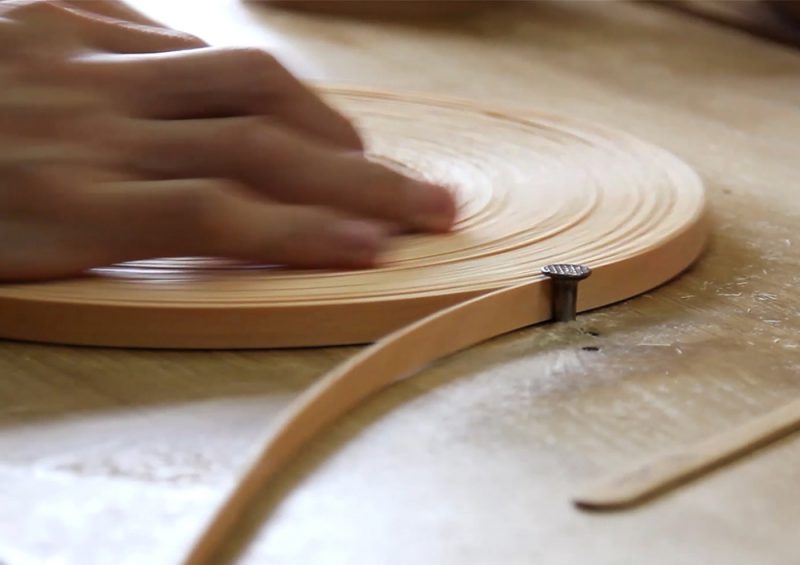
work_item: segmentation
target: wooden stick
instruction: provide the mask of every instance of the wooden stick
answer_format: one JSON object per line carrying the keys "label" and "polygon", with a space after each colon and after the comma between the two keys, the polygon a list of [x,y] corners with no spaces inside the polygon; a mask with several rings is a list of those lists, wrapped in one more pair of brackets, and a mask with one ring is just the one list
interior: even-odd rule
{"label": "wooden stick", "polygon": [[691,446],[679,449],[617,475],[605,479],[589,487],[573,499],[579,507],[598,510],[614,510],[632,506],[654,497],[794,432],[800,429],[800,398],[767,414],[733,429],[711,437]]}

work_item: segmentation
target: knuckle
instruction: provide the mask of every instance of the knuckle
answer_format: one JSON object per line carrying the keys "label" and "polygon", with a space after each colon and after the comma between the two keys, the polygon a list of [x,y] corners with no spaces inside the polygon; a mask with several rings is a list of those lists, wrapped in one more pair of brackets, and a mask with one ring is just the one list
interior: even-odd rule
{"label": "knuckle", "polygon": [[15,16],[23,18],[38,18],[49,17],[58,14],[63,14],[66,10],[51,0],[17,0],[9,3],[6,14],[6,16]]}
{"label": "knuckle", "polygon": [[42,166],[40,159],[32,159],[19,155],[0,161],[0,178],[3,182],[0,194],[0,208],[4,213],[25,217],[34,217],[40,219],[59,218],[80,207],[80,193],[75,187],[71,187],[57,172]]}
{"label": "knuckle", "polygon": [[246,66],[252,69],[271,69],[281,66],[277,59],[270,53],[262,49],[254,47],[239,47],[230,49],[231,57]]}
{"label": "knuckle", "polygon": [[237,48],[233,50],[233,58],[237,61],[245,68],[252,78],[256,86],[260,88],[272,88],[283,81],[289,76],[288,72],[275,56],[264,50],[256,48]]}
{"label": "knuckle", "polygon": [[[93,94],[88,94],[81,92],[75,92],[70,98],[60,109],[61,114],[68,118],[72,117],[78,127],[91,127],[93,131],[101,132],[103,128],[111,128],[125,119],[108,100]],[[91,139],[78,137],[77,140]]]}
{"label": "knuckle", "polygon": [[114,114],[109,105],[95,94],[68,88],[52,87],[54,88],[14,88],[0,94],[0,126],[4,131],[5,135],[42,143],[57,140],[86,145],[100,136],[113,120]]}
{"label": "knuckle", "polygon": [[[3,177],[21,180],[39,178],[44,170],[44,166],[58,159],[63,158],[64,152],[58,148],[50,146],[19,146],[15,147],[4,147],[0,161],[0,173]],[[4,142],[4,146],[9,145]]]}
{"label": "knuckle", "polygon": [[231,120],[220,141],[222,147],[230,147],[237,148],[234,154],[246,154],[251,148],[262,145],[262,138],[268,137],[263,134],[268,127],[268,121],[262,117],[244,117]]}
{"label": "knuckle", "polygon": [[385,187],[386,190],[394,192],[402,188],[408,184],[408,178],[393,168],[380,163],[364,159],[359,155],[347,156],[355,162],[361,165],[361,172],[366,181],[376,186]]}
{"label": "knuckle", "polygon": [[81,116],[90,116],[105,115],[111,113],[111,107],[108,101],[96,93],[82,89],[56,87],[47,89],[40,89],[35,96],[30,97],[30,101],[35,104],[38,108],[68,115]]}
{"label": "knuckle", "polygon": [[264,117],[253,116],[233,119],[224,132],[220,135],[215,144],[226,164],[227,170],[256,171],[261,178],[272,178],[274,173],[279,172],[276,163],[287,158],[291,153],[292,140],[285,130],[268,118]]}
{"label": "knuckle", "polygon": [[211,249],[223,249],[232,231],[236,227],[235,222],[231,221],[232,216],[231,203],[231,192],[237,189],[235,183],[222,181],[199,181],[186,189],[181,198],[175,203],[178,209],[173,212],[183,218],[187,227],[187,236],[193,238],[203,238],[204,246]]}
{"label": "knuckle", "polygon": [[98,167],[112,167],[124,164],[133,147],[133,134],[124,119],[106,114],[91,114],[67,123],[65,127],[65,137],[68,143],[72,143],[81,149],[85,155],[83,160],[85,164]]}
{"label": "knuckle", "polygon": [[15,2],[0,2],[0,19],[3,23],[0,27],[0,54],[17,70],[21,67],[44,67],[44,61],[64,57],[64,47],[71,36],[69,26],[64,25],[65,15],[69,15],[65,9],[44,0],[26,0]]}

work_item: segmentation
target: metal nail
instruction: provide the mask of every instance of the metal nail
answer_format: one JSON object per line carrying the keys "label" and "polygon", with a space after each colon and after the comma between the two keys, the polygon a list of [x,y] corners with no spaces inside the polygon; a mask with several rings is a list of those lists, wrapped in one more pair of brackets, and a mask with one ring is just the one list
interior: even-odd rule
{"label": "metal nail", "polygon": [[590,276],[592,272],[590,268],[584,265],[576,264],[552,264],[542,267],[541,272],[552,280],[552,316],[555,321],[571,321],[576,319],[577,307],[577,291],[578,283]]}

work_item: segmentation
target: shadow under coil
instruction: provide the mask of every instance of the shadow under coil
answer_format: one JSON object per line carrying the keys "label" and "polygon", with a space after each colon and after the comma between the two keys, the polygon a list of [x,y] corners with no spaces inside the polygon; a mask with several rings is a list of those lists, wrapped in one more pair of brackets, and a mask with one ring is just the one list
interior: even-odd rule
{"label": "shadow under coil", "polygon": [[325,92],[329,100],[355,119],[376,159],[453,188],[460,206],[455,232],[447,235],[406,235],[395,238],[378,269],[358,271],[300,271],[204,258],[166,258],[109,266],[72,280],[0,286],[0,337],[70,344],[167,348],[248,348],[314,346],[370,342],[439,309],[492,290],[542,278],[539,270],[548,263],[583,263],[595,269],[606,265],[609,276],[583,282],[591,297],[582,306],[595,307],[639,294],[679,273],[699,254],[704,236],[704,190],[696,174],[674,155],[622,133],[543,113],[509,114],[464,102],[368,91],[333,89]]}

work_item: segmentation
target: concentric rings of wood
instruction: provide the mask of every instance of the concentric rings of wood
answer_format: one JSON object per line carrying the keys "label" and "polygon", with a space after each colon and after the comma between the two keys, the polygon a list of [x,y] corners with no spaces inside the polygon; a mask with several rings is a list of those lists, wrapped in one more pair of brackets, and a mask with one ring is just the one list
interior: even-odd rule
{"label": "concentric rings of wood", "polygon": [[[621,133],[542,114],[514,115],[485,109],[467,103],[355,90],[329,90],[328,98],[357,121],[375,158],[415,171],[419,176],[452,186],[459,202],[459,218],[455,232],[448,235],[410,235],[397,237],[379,269],[363,271],[294,271],[199,258],[159,259],[98,269],[85,278],[36,284],[0,286],[0,333],[2,337],[61,343],[138,347],[239,348],[346,344],[372,341],[431,312],[485,292],[540,278],[540,268],[547,263],[584,263],[594,268],[623,261],[629,266],[594,292],[591,307],[615,301],[644,291],[674,275],[697,256],[697,244],[673,251],[687,256],[675,262],[675,272],[648,278],[646,264],[627,260],[647,253],[701,223],[704,205],[703,186],[691,169],[667,152]],[[695,230],[694,240],[702,239],[702,230]]]}

